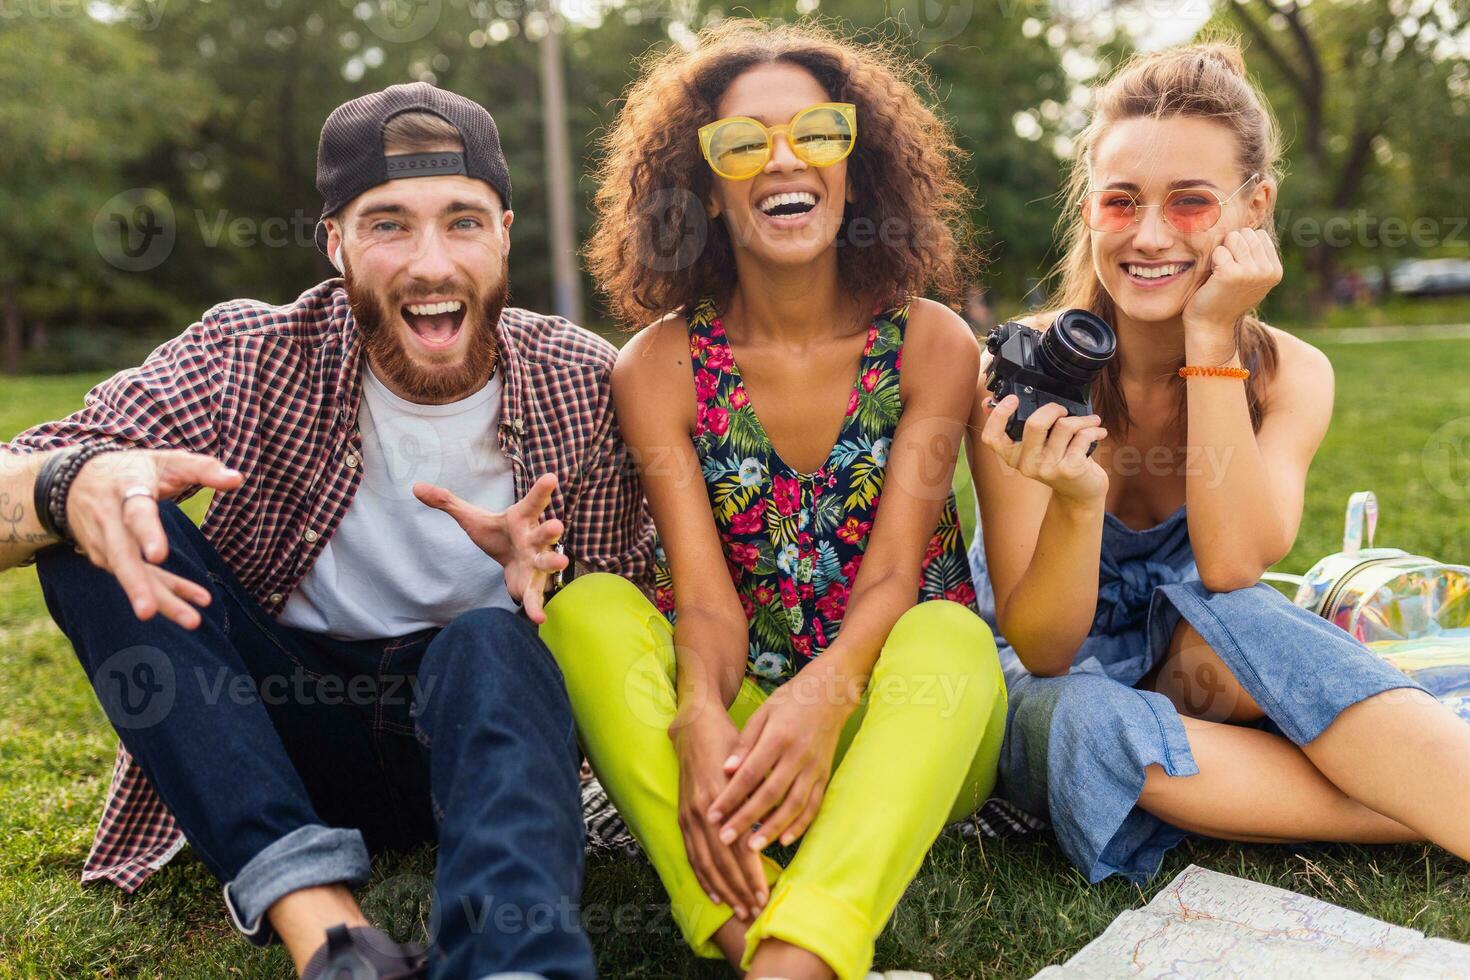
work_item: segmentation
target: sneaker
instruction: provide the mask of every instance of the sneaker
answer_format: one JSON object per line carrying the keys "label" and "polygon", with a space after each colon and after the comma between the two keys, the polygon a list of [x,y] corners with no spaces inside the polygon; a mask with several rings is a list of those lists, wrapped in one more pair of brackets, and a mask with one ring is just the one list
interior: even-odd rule
{"label": "sneaker", "polygon": [[378,929],[366,926],[352,927],[340,924],[327,929],[325,943],[313,955],[303,971],[302,980],[421,980],[427,976],[427,954],[418,944],[400,944]]}

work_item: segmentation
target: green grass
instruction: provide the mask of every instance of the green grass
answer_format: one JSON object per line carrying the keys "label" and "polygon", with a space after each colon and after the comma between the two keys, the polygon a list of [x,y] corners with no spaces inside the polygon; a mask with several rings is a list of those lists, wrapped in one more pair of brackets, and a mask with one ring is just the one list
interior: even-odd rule
{"label": "green grass", "polygon": [[[77,878],[104,795],[115,740],[65,642],[46,614],[32,569],[19,569],[0,576],[0,976],[289,977],[292,971],[281,949],[257,950],[235,936],[226,921],[217,886],[202,865],[185,853],[132,898],[108,887],[82,889]],[[1024,977],[1075,952],[1121,911],[1139,906],[1187,862],[1293,889],[1436,936],[1470,942],[1470,878],[1464,863],[1433,847],[1267,847],[1192,840],[1173,852],[1152,887],[1141,889],[1117,880],[1090,887],[1068,865],[1049,835],[1031,839],[976,843],[944,838],[936,845],[878,944],[878,967],[927,970],[941,977]],[[1334,425],[1311,472],[1301,536],[1282,569],[1299,572],[1339,545],[1342,505],[1351,490],[1373,488],[1382,502],[1379,542],[1464,561],[1470,539],[1470,509],[1436,489],[1453,476],[1425,446],[1440,426],[1470,417],[1470,389],[1463,382],[1470,341],[1440,341],[1327,347],[1338,371]],[[591,860],[585,897],[604,977],[726,977],[727,968],[691,958],[674,932],[658,881],[643,863],[605,857]],[[425,926],[423,888],[433,866],[427,849],[405,858],[381,861],[362,901],[369,912],[404,938]],[[56,417],[75,407],[96,376],[0,379],[0,432],[7,436],[35,420]],[[1470,492],[1462,475],[1458,493]]]}
{"label": "green grass", "polygon": [[1305,328],[1350,328],[1362,326],[1395,326],[1470,323],[1470,296],[1446,296],[1412,297],[1390,295],[1371,305],[1334,307],[1319,316],[1308,319],[1304,316],[1287,313],[1271,320],[1273,324],[1284,329],[1299,330]]}

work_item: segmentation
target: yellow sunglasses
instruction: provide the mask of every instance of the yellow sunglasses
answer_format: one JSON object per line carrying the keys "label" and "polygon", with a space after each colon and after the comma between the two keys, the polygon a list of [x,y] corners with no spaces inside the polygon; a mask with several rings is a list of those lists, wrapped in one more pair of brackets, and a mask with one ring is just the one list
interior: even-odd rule
{"label": "yellow sunglasses", "polygon": [[748,180],[757,175],[770,160],[777,135],[784,135],[793,154],[808,165],[819,167],[831,166],[846,158],[854,148],[856,133],[856,105],[848,103],[819,103],[798,112],[788,124],[769,127],[750,117],[736,116],[717,120],[699,128],[699,140],[704,157],[715,174],[730,180]]}

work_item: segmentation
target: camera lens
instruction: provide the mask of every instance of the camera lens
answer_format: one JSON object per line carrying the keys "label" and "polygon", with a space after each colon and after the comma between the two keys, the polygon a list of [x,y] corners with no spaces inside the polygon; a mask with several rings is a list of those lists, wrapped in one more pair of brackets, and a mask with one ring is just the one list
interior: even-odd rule
{"label": "camera lens", "polygon": [[1105,321],[1086,311],[1073,309],[1063,312],[1043,335],[1038,348],[1038,359],[1045,362],[1045,372],[1064,381],[1080,386],[1090,385],[1114,354],[1116,349],[1116,337],[1112,329]]}

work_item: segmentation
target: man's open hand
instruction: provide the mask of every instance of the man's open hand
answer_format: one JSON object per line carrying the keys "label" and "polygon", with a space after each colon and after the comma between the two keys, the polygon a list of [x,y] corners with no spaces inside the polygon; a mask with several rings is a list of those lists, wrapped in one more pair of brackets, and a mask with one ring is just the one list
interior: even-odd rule
{"label": "man's open hand", "polygon": [[157,501],[198,486],[223,491],[239,488],[244,476],[212,456],[179,450],[126,450],[106,453],[86,462],[75,478],[66,501],[66,517],[72,537],[93,564],[114,574],[126,594],[138,619],[147,620],[159,612],[185,629],[195,629],[202,621],[195,607],[207,606],[212,595],[204,587],[158,567],[168,556],[168,541],[160,519]]}
{"label": "man's open hand", "polygon": [[451,516],[477,546],[504,568],[505,586],[512,599],[521,604],[530,620],[538,625],[544,622],[544,594],[551,575],[565,568],[570,559],[552,549],[565,531],[560,520],[540,520],[557,485],[556,476],[549,474],[540,477],[525,496],[502,512],[493,512],[466,502],[445,488],[422,482],[413,485],[413,493],[419,501]]}

